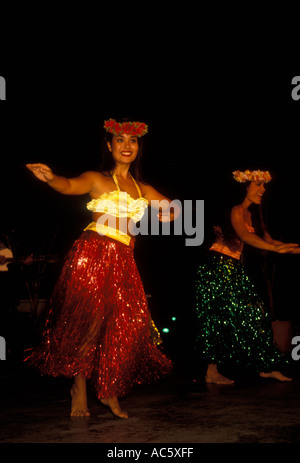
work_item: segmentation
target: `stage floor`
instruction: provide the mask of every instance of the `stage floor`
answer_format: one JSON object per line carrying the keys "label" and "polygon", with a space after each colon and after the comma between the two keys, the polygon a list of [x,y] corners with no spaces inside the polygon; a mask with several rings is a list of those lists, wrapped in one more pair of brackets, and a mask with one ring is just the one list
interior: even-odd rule
{"label": "stage floor", "polygon": [[272,380],[254,377],[241,379],[231,386],[207,385],[201,380],[194,381],[193,376],[177,373],[165,380],[156,384],[135,387],[129,395],[121,402],[123,408],[129,412],[129,420],[122,420],[113,416],[110,411],[96,400],[93,390],[89,388],[88,393],[91,418],[69,418],[70,403],[69,392],[71,381],[63,378],[57,379],[39,376],[37,372],[18,364],[13,367],[2,360],[1,364],[0,429],[0,443],[174,443],[300,443],[300,362],[294,362],[293,383],[282,383]]}

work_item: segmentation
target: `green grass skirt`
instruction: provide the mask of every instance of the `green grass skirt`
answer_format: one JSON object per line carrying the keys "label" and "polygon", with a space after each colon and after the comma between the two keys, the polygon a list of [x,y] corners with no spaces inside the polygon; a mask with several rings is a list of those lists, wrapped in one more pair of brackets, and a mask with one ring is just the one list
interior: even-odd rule
{"label": "green grass skirt", "polygon": [[238,260],[219,253],[210,251],[206,261],[198,267],[196,281],[196,301],[197,321],[196,350],[201,359],[209,363],[215,363],[219,365],[232,365],[255,369],[258,372],[267,372],[281,369],[286,363],[286,358],[279,350],[274,343],[270,317],[263,302],[258,295],[243,266]]}

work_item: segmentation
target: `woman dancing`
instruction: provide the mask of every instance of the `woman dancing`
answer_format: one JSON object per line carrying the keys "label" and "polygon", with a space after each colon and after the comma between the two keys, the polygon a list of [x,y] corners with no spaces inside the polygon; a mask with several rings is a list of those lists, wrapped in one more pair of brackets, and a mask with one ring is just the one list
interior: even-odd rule
{"label": "woman dancing", "polygon": [[236,171],[232,173],[237,182],[245,184],[246,188],[243,201],[231,209],[230,217],[221,226],[215,227],[216,239],[209,251],[207,260],[198,267],[196,283],[196,309],[198,324],[196,343],[196,351],[208,365],[205,378],[207,383],[230,384],[234,382],[219,373],[218,367],[230,363],[255,368],[261,377],[272,377],[282,381],[290,381],[279,370],[284,364],[282,355],[274,344],[271,327],[266,309],[245,271],[240,259],[245,243],[260,249],[280,253],[300,253],[299,244],[281,242],[273,240],[262,223],[254,229],[252,220],[253,216],[249,209],[253,205],[260,206],[265,189],[265,184],[272,179],[268,171],[248,171]]}
{"label": "woman dancing", "polygon": [[173,220],[177,215],[168,211],[169,200],[150,186],[140,181],[140,161],[142,150],[142,137],[147,131],[147,124],[140,122],[120,122],[110,119],[103,124],[107,133],[103,144],[104,166],[102,172],[88,171],[75,178],[67,178],[55,175],[48,166],[39,163],[26,165],[37,178],[47,183],[58,192],[68,195],[80,195],[89,193],[91,200],[86,207],[93,212],[93,221],[75,242],[68,254],[52,296],[51,307],[44,334],[44,342],[27,358],[31,364],[38,367],[42,373],[54,376],[61,375],[74,378],[72,389],[71,416],[89,416],[86,391],[86,379],[90,378],[102,403],[110,407],[113,414],[121,418],[128,418],[128,414],[121,409],[118,398],[127,394],[134,383],[149,382],[170,373],[173,364],[158,348],[159,334],[150,316],[142,283],[133,256],[134,238],[130,232],[130,223],[139,221],[152,200],[161,201],[158,216],[161,221]]}

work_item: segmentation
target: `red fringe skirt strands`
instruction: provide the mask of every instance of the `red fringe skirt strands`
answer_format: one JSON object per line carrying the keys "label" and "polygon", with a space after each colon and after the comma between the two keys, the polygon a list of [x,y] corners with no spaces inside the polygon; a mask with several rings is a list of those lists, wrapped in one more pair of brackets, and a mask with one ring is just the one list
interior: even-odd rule
{"label": "red fringe skirt strands", "polygon": [[126,395],[135,383],[148,383],[170,373],[172,368],[172,363],[157,346],[157,334],[150,315],[144,290],[131,247],[109,238],[100,235],[93,231],[86,230],[75,242],[68,254],[51,299],[51,307],[47,321],[42,344],[27,358],[30,364],[39,368],[40,372],[47,375],[73,377],[80,374],[91,380],[96,389],[98,398],[119,397]]}

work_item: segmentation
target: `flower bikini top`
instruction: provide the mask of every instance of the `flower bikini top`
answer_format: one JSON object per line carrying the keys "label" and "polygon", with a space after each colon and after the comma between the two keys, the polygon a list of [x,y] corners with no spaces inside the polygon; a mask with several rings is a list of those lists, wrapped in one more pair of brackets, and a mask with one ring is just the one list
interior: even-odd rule
{"label": "flower bikini top", "polygon": [[117,189],[111,192],[102,194],[99,198],[91,200],[87,204],[87,209],[93,212],[103,213],[120,218],[125,217],[132,219],[135,223],[141,220],[149,203],[146,199],[142,197],[141,191],[138,185],[132,176],[131,177],[135,185],[140,198],[134,199],[126,192],[120,190],[118,182],[115,173],[113,173],[112,177]]}

